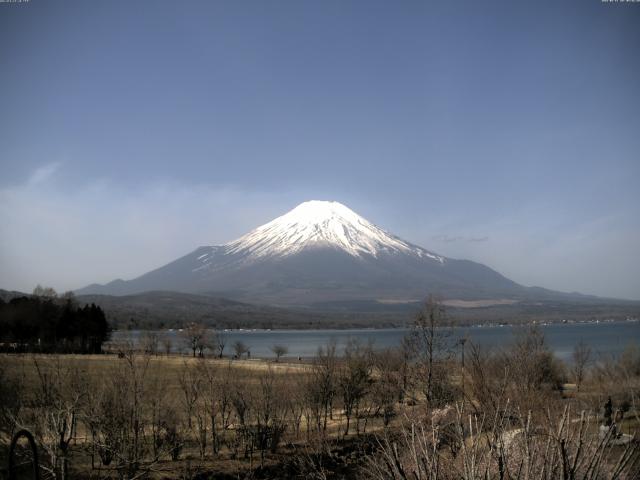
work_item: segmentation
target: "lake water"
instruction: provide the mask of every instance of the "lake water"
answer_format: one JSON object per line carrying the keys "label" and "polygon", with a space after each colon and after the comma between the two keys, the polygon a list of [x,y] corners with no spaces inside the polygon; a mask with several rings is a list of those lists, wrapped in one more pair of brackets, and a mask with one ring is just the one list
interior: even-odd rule
{"label": "lake water", "polygon": [[[337,350],[341,354],[347,341],[352,337],[364,343],[373,342],[374,348],[381,349],[398,346],[408,329],[391,329],[307,330],[258,330],[224,331],[226,339],[225,355],[232,355],[234,342],[241,341],[249,347],[252,358],[272,358],[273,354],[270,349],[273,345],[285,345],[288,349],[287,357],[310,357],[316,354],[318,347],[326,344],[333,339],[337,342]],[[640,346],[640,321],[621,321],[614,322],[553,324],[541,326],[548,344],[557,356],[563,360],[570,361],[574,346],[581,340],[591,347],[595,355],[618,355],[629,345]],[[516,332],[523,327],[505,326],[473,326],[457,328],[454,335],[459,338],[466,337],[476,344],[491,348],[500,348],[508,345],[513,339]],[[145,332],[139,331],[114,331],[112,337],[113,344],[128,341],[137,342]],[[174,330],[156,332],[160,336],[170,336],[174,352],[188,351],[179,331]]]}

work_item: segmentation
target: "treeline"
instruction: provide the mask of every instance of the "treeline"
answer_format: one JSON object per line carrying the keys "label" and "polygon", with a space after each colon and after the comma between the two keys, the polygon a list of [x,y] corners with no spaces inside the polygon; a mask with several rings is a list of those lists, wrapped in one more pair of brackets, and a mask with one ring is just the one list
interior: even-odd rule
{"label": "treeline", "polygon": [[82,353],[101,353],[103,343],[109,338],[110,329],[103,310],[94,304],[80,307],[71,292],[59,297],[54,290],[37,287],[32,296],[17,297],[5,302],[0,298],[0,349],[5,352]]}

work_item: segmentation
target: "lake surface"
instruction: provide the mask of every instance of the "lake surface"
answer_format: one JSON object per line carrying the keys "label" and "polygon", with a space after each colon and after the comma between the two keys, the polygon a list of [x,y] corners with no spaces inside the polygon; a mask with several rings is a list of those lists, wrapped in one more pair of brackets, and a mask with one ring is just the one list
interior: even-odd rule
{"label": "lake surface", "polygon": [[[226,339],[225,355],[232,355],[234,342],[241,341],[248,346],[253,358],[270,358],[274,356],[270,349],[274,345],[285,345],[289,351],[285,357],[310,357],[316,354],[318,348],[333,340],[337,341],[337,350],[341,354],[348,339],[356,339],[365,344],[372,341],[374,348],[379,349],[398,346],[409,330],[400,328],[392,329],[300,330],[237,330],[224,332]],[[629,345],[640,346],[640,321],[620,321],[615,322],[551,324],[540,326],[550,347],[559,358],[570,362],[574,346],[581,340],[591,347],[595,355],[618,355]],[[509,345],[513,340],[516,333],[524,327],[514,326],[473,326],[456,328],[454,337],[461,338],[465,336],[476,344],[490,348],[501,348]],[[185,342],[178,330],[167,330],[155,332],[162,338],[166,336],[170,337],[173,352],[188,352]],[[139,331],[114,331],[112,337],[112,343],[129,342],[137,343],[143,336],[145,332]]]}

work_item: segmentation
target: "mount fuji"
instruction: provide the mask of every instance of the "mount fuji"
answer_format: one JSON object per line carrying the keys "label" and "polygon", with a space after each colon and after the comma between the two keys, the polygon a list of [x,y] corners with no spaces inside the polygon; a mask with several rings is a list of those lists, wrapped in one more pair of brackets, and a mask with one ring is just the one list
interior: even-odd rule
{"label": "mount fuji", "polygon": [[488,267],[472,261],[448,258],[406,241],[380,228],[338,202],[308,201],[279,217],[224,245],[204,246],[164,266],[131,280],[116,280],[105,285],[94,284],[79,290],[78,294],[126,295],[159,290],[222,296],[236,300],[286,306],[307,306],[344,303],[373,302],[390,305],[418,301],[430,292],[448,299],[470,300],[507,299],[521,299],[531,297],[534,289],[521,286]]}

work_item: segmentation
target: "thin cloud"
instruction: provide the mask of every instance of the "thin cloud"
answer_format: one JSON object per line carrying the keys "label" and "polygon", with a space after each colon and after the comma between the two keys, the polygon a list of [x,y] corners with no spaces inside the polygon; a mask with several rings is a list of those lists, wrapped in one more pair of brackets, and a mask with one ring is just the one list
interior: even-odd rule
{"label": "thin cloud", "polygon": [[42,166],[34,170],[27,181],[27,185],[32,187],[40,185],[45,183],[53,177],[60,168],[62,166],[61,162],[53,162]]}
{"label": "thin cloud", "polygon": [[56,162],[37,168],[22,184],[0,187],[0,288],[29,291],[38,283],[50,285],[59,290],[79,288],[93,282],[106,282],[119,277],[132,278],[188,253],[199,246],[224,243],[246,233],[247,229],[270,220],[292,206],[296,201],[286,194],[274,194],[246,191],[231,187],[217,187],[169,182],[152,182],[129,189],[104,178],[67,188],[62,182],[61,164]]}

